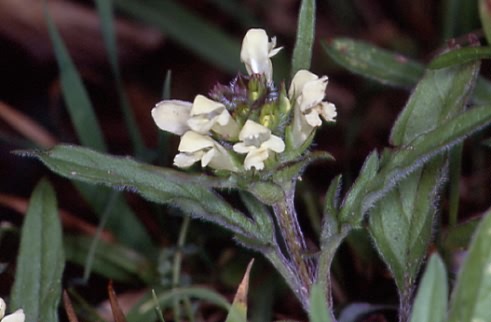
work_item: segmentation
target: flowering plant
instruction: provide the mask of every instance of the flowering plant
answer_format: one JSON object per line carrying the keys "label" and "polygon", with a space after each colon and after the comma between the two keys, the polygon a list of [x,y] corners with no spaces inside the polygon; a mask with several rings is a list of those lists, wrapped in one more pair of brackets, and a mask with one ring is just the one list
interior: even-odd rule
{"label": "flowering plant", "polygon": [[[281,275],[313,321],[335,321],[330,265],[340,245],[352,231],[365,229],[392,274],[400,296],[399,321],[442,321],[447,314],[452,321],[482,319],[486,310],[482,300],[480,309],[470,313],[464,310],[467,283],[475,289],[489,282],[489,244],[485,242],[491,228],[491,214],[487,215],[473,242],[468,261],[452,295],[452,306],[448,313],[446,269],[438,255],[434,255],[429,262],[422,281],[444,295],[435,298],[427,286],[421,287],[415,298],[416,280],[433,238],[438,201],[447,178],[449,161],[461,156],[460,144],[468,136],[491,124],[491,110],[483,92],[473,92],[480,64],[473,59],[448,64],[448,56],[435,67],[431,65],[413,81],[414,90],[392,129],[389,148],[369,153],[353,185],[344,189],[341,175],[332,178],[324,198],[318,240],[306,239],[299,221],[295,199],[297,185],[307,167],[314,161],[335,160],[329,153],[312,149],[316,131],[324,123],[333,124],[338,116],[336,108],[326,95],[327,77],[309,71],[315,10],[313,16],[301,16],[297,41],[293,55],[291,82],[274,83],[272,59],[281,51],[263,29],[250,29],[245,36],[239,53],[248,75],[238,74],[228,85],[218,84],[206,95],[198,94],[192,102],[169,99],[159,102],[150,112],[158,128],[179,136],[180,140],[172,167],[158,167],[128,158],[115,157],[86,147],[58,145],[48,150],[26,152],[40,160],[53,171],[68,178],[133,191],[150,201],[173,206],[189,217],[203,219],[228,229],[239,244],[263,255]],[[394,68],[421,66],[380,50],[347,39],[325,44],[326,50],[333,58],[356,72],[363,73],[372,68],[371,77],[400,84],[408,81],[401,72],[395,80],[380,72],[380,59]],[[60,273],[63,266],[61,251],[48,252]],[[38,195],[48,195],[51,205],[54,193],[43,183]],[[24,289],[21,280],[14,297],[19,303]],[[26,253],[33,256],[43,252],[30,250],[31,242],[24,242]],[[54,286],[46,285],[47,290],[59,289],[59,276],[52,278]],[[437,317],[424,319],[428,306]],[[47,226],[57,217],[53,206]],[[133,234],[141,226],[133,225],[130,230]],[[308,1],[302,1],[302,8],[308,7]],[[233,190],[235,200],[227,198]],[[58,297],[53,297],[50,304],[57,303]],[[34,236],[23,234],[27,241]],[[57,245],[61,249],[61,233]],[[178,279],[172,287],[180,286]]]}

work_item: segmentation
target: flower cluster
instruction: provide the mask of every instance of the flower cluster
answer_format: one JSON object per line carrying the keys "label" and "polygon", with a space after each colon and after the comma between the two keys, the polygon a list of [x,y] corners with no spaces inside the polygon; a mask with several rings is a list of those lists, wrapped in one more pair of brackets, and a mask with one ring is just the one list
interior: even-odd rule
{"label": "flower cluster", "polygon": [[217,85],[211,92],[209,96],[197,95],[192,103],[178,100],[165,100],[160,102],[153,108],[151,114],[159,129],[181,136],[178,152],[174,159],[174,163],[177,167],[186,168],[198,162],[204,167],[235,172],[247,171],[252,169],[262,170],[280,160],[286,161],[281,155],[298,155],[304,152],[311,141],[316,128],[322,125],[322,119],[329,122],[335,122],[336,110],[334,104],[324,101],[327,82],[327,76],[320,77],[306,70],[300,70],[294,76],[288,91],[284,87],[276,88],[272,80],[273,71],[271,59],[283,48],[276,48],[276,38],[270,40],[264,29],[250,29],[244,37],[240,57],[241,61],[245,64],[248,76],[238,75],[229,86]]}
{"label": "flower cluster", "polygon": [[5,316],[6,306],[6,305],[5,301],[1,298],[0,299],[0,321],[3,322],[24,322],[25,320],[25,315],[22,309],[20,309],[11,314]]}

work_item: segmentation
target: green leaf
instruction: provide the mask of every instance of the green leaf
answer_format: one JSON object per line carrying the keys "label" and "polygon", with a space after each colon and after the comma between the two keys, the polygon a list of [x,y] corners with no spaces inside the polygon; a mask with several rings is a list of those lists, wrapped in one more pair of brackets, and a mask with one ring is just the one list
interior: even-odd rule
{"label": "green leaf", "polygon": [[247,322],[247,301],[249,286],[249,278],[254,260],[253,258],[248,265],[246,271],[240,284],[234,297],[233,302],[228,314],[225,322]]}
{"label": "green leaf", "polygon": [[219,28],[214,26],[186,9],[176,1],[166,0],[167,1],[155,0],[138,1],[128,0],[114,0],[114,4],[118,9],[135,18],[141,21],[149,24],[159,29],[187,49],[204,58],[209,62],[222,69],[233,74],[237,73],[241,67],[239,59],[240,47],[238,41],[223,33]]}
{"label": "green leaf", "polygon": [[400,54],[381,49],[367,43],[346,38],[337,38],[327,42],[323,42],[322,45],[327,54],[336,62],[345,68],[353,72],[377,81],[381,83],[399,87],[409,88],[413,86],[421,76],[424,70],[421,65]]}
{"label": "green leaf", "polygon": [[48,181],[42,180],[38,184],[32,194],[22,229],[21,236],[20,248],[17,260],[15,279],[11,295],[11,304],[14,310],[22,307],[26,315],[26,322],[45,321],[58,321],[58,305],[61,295],[61,280],[65,262],[64,258],[61,225],[59,219],[55,193]]}
{"label": "green leaf", "polygon": [[117,91],[121,109],[123,114],[125,123],[132,141],[134,150],[137,155],[142,156],[146,153],[144,144],[133,114],[128,98],[124,89],[123,83],[119,67],[115,34],[113,23],[113,5],[112,1],[100,0],[95,0],[96,5],[101,21],[101,25],[104,42],[113,74],[115,78]]}
{"label": "green leaf", "polygon": [[491,47],[467,47],[453,50],[438,56],[432,60],[428,66],[428,68],[433,69],[438,69],[466,63],[472,62],[483,59],[491,59]]}
{"label": "green leaf", "polygon": [[[382,49],[367,43],[346,38],[338,38],[326,43],[321,44],[331,59],[352,72],[387,85],[405,88],[410,88],[414,86],[423,75],[425,67],[421,64],[397,53]],[[491,82],[479,76],[474,93],[473,101],[479,104],[487,104],[491,103]]]}
{"label": "green leaf", "polygon": [[462,111],[472,91],[479,69],[479,64],[467,64],[467,65],[435,71],[428,70],[423,78],[418,84],[409,99],[406,105],[393,126],[390,140],[393,145],[398,146],[408,143],[420,135],[426,133],[435,129],[440,123]]}
{"label": "green leaf", "polygon": [[332,322],[331,316],[332,314],[328,311],[325,294],[320,284],[314,284],[311,289],[310,298],[309,321],[312,322]]}
{"label": "green leaf", "polygon": [[[153,264],[147,259],[138,253],[119,244],[111,243],[99,239],[94,256],[92,268],[94,272],[112,280],[129,283],[140,281],[150,284],[158,278]],[[64,247],[67,261],[83,266],[89,253],[92,238],[85,236],[68,236],[64,238]]]}
{"label": "green leaf", "polygon": [[444,175],[444,159],[440,157],[425,165],[422,169],[414,171],[408,178],[401,181],[396,188],[383,197],[370,212],[369,223],[369,230],[377,248],[393,275],[401,297],[401,310],[408,310],[409,302],[420,266],[426,254],[431,237],[436,207],[436,200],[439,194]]}
{"label": "green leaf", "polygon": [[464,263],[459,272],[456,285],[452,295],[448,322],[471,321],[488,321],[491,314],[491,245],[490,241],[491,231],[491,210],[488,210],[485,215],[473,239]]}
{"label": "green leaf", "polygon": [[60,72],[61,85],[67,109],[79,140],[84,145],[100,151],[106,151],[106,145],[101,130],[88,95],[81,78],[72,61],[60,35],[46,8],[45,9],[45,18],[47,22],[49,33]]}
{"label": "green leaf", "polygon": [[468,248],[469,244],[474,233],[480,222],[480,218],[473,218],[457,225],[448,227],[442,234],[442,241],[441,243],[446,252],[452,253],[456,251],[460,250],[464,248]]}
{"label": "green leaf", "polygon": [[479,0],[478,2],[478,6],[481,23],[488,44],[491,44],[491,4],[489,1],[485,0]]}
{"label": "green leaf", "polygon": [[444,322],[447,314],[448,298],[447,274],[445,266],[442,260],[438,254],[434,254],[430,259],[420,283],[412,311],[410,322]]}
{"label": "green leaf", "polygon": [[101,184],[120,189],[124,189],[136,192],[148,200],[159,203],[169,204],[179,208],[188,214],[196,218],[201,218],[218,224],[241,236],[269,243],[269,240],[263,240],[255,223],[246,216],[233,208],[218,195],[208,187],[215,185],[231,188],[220,179],[210,178],[202,174],[194,176],[179,171],[157,167],[137,162],[129,158],[114,157],[96,152],[87,148],[63,145],[59,145],[48,151],[42,151],[28,152],[27,154],[39,159],[54,172],[71,179],[97,184]]}
{"label": "green leaf", "polygon": [[315,0],[302,0],[299,13],[298,20],[297,33],[295,45],[293,53],[292,62],[291,76],[292,78],[299,69],[310,69],[312,56],[312,52],[315,36],[315,28],[316,4]]}

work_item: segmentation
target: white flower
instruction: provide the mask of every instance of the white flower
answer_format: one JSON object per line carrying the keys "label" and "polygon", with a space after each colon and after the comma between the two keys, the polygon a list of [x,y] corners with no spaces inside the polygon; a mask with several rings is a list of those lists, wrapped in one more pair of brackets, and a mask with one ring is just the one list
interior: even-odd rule
{"label": "white flower", "polygon": [[223,137],[222,138],[229,140],[237,137],[239,130],[237,123],[233,119],[223,104],[214,101],[202,95],[197,95],[194,99],[190,113],[190,117],[187,122],[187,124],[193,131],[201,134],[205,134],[212,130]]}
{"label": "white flower", "polygon": [[264,167],[264,161],[269,158],[271,151],[278,153],[285,151],[285,145],[283,141],[280,137],[271,134],[271,132],[268,128],[248,119],[239,134],[239,138],[241,142],[237,143],[233,146],[234,151],[243,154],[248,153],[244,161],[244,166],[247,171],[253,167],[261,171]]}
{"label": "white flower", "polygon": [[272,63],[270,58],[277,54],[282,48],[274,48],[276,45],[276,37],[273,37],[270,42],[267,33],[262,29],[249,29],[243,40],[240,56],[243,63],[245,63],[246,68],[249,75],[256,74],[265,74],[268,81],[272,81]]}
{"label": "white flower", "polygon": [[3,322],[24,322],[25,320],[25,315],[22,309],[20,309],[9,315],[5,316],[6,306],[6,305],[5,301],[1,298],[0,299],[0,321]]}
{"label": "white flower", "polygon": [[0,321],[2,322],[24,322],[25,320],[25,315],[22,309],[19,309],[13,313],[6,316]]}
{"label": "white flower", "polygon": [[165,100],[160,102],[152,109],[151,114],[155,123],[156,123],[159,128],[165,131],[173,133],[177,135],[181,135],[190,129],[187,123],[190,116],[192,105],[191,103],[185,101],[175,100]]}
{"label": "white flower", "polygon": [[334,122],[337,114],[334,104],[323,101],[325,97],[325,92],[327,85],[327,76],[320,77],[306,70],[299,70],[295,75],[292,81],[289,91],[289,96],[295,103],[292,137],[295,147],[299,147],[310,135],[314,129],[322,124],[321,116],[327,121]]}
{"label": "white flower", "polygon": [[181,168],[185,168],[190,166],[199,161],[201,161],[201,166],[204,167],[209,166],[212,168],[219,170],[238,171],[239,169],[236,165],[232,157],[225,148],[208,136],[197,133],[193,131],[187,131],[182,137],[178,149],[181,153],[177,154],[174,159],[174,165],[175,165]]}

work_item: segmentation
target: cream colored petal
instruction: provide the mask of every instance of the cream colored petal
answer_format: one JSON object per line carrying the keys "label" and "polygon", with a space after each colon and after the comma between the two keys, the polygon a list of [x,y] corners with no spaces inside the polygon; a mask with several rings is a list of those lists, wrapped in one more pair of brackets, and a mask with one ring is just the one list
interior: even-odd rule
{"label": "cream colored petal", "polygon": [[313,81],[318,79],[318,76],[314,74],[307,70],[299,70],[294,76],[291,82],[291,83],[288,94],[289,98],[292,99],[301,95],[304,85],[308,82]]}
{"label": "cream colored petal", "polygon": [[299,98],[300,110],[304,111],[317,105],[322,102],[325,96],[325,92],[327,85],[327,78],[328,77],[324,76],[319,79],[307,82],[303,87],[301,95]]}
{"label": "cream colored petal", "polygon": [[154,121],[160,129],[169,132],[179,135],[181,135],[186,132],[189,128],[187,122],[190,116],[190,112],[192,107],[192,104],[188,102],[177,100],[165,100],[156,104],[156,106],[152,109],[151,114]]}
{"label": "cream colored petal", "polygon": [[247,120],[239,134],[239,139],[242,141],[248,138],[259,137],[259,136],[266,137],[266,139],[270,137],[271,132],[268,128],[260,124],[250,120]]}
{"label": "cream colored petal", "polygon": [[307,121],[304,114],[300,110],[297,106],[294,110],[293,125],[291,139],[293,144],[293,148],[295,149],[301,146],[307,139],[311,134],[315,127],[311,126]]}
{"label": "cream colored petal", "polygon": [[191,166],[195,163],[199,161],[202,157],[204,153],[203,151],[197,151],[199,152],[191,153],[181,153],[177,154],[174,158],[174,165],[181,168],[186,168]]}
{"label": "cream colored petal", "polygon": [[261,146],[261,148],[266,148],[278,153],[280,153],[284,151],[285,149],[285,144],[281,138],[277,136],[273,135],[272,135],[269,140],[265,141]]}
{"label": "cream colored petal", "polygon": [[180,145],[179,143],[178,150],[181,152],[191,153],[207,148],[213,147],[215,143],[214,140],[207,136],[197,133],[193,131],[187,131],[181,138]]}
{"label": "cream colored petal", "polygon": [[6,309],[6,305],[5,301],[1,298],[0,299],[0,320],[4,317]]}
{"label": "cream colored petal", "polygon": [[265,149],[255,149],[249,153],[247,155],[244,161],[244,166],[246,170],[250,170],[252,168],[257,168],[255,169],[260,170],[264,169],[264,161],[269,157],[269,153],[268,149],[263,148]]}
{"label": "cream colored petal", "polygon": [[249,74],[258,73],[263,73],[265,69],[265,65],[269,59],[268,56],[269,50],[269,46],[268,37],[264,29],[250,29],[246,34],[243,40],[242,45],[240,56],[241,57],[241,61],[245,63],[248,70]]}
{"label": "cream colored petal", "polygon": [[325,120],[328,121],[333,122],[337,121],[335,119],[337,115],[337,113],[335,105],[332,103],[326,102],[322,102],[319,109],[320,109],[320,113]]}
{"label": "cream colored petal", "polygon": [[216,150],[217,149],[213,148],[204,153],[201,159],[201,165],[202,167],[206,167],[215,156],[216,154]]}
{"label": "cream colored petal", "polygon": [[199,115],[197,116],[191,117],[187,122],[188,125],[191,130],[198,133],[203,134],[207,134],[215,124],[216,122],[216,117],[210,120],[207,116],[203,115]]}
{"label": "cream colored petal", "polygon": [[225,149],[225,148],[217,143],[213,152],[213,156],[209,162],[209,167],[220,170],[226,170],[235,172],[239,171],[239,167],[235,164],[235,160],[233,158]]}
{"label": "cream colored petal", "polygon": [[318,112],[314,109],[311,109],[309,112],[304,114],[305,119],[308,124],[313,127],[318,127],[322,125],[322,121],[320,117]]}
{"label": "cream colored petal", "polygon": [[4,322],[24,322],[25,320],[25,315],[22,309],[19,309],[13,313],[6,316],[0,321]]}
{"label": "cream colored petal", "polygon": [[255,148],[254,146],[248,146],[243,143],[244,142],[240,142],[235,144],[234,143],[233,150],[236,152],[242,154],[249,153],[252,149],[256,149]]}
{"label": "cream colored petal", "polygon": [[218,102],[216,102],[202,95],[197,95],[194,100],[192,106],[192,108],[190,114],[191,116],[214,113],[218,115],[218,114],[222,113],[223,110],[225,110],[225,106],[222,104]]}

